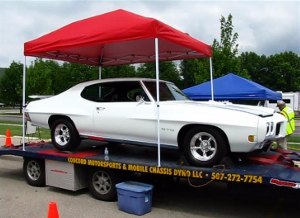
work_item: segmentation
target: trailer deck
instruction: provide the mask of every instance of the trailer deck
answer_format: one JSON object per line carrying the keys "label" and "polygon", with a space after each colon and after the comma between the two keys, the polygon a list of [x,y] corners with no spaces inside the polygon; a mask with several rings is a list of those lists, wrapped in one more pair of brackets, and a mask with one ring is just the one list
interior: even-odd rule
{"label": "trailer deck", "polygon": [[[94,145],[89,142],[83,143],[76,152],[63,152],[56,150],[52,144],[48,142],[40,142],[36,143],[26,144],[24,151],[22,146],[0,147],[0,155],[11,155],[20,156],[27,158],[50,160],[89,167],[97,167],[109,169],[157,175],[161,175],[206,180],[215,180],[227,182],[261,184],[285,187],[295,189],[300,189],[300,169],[299,167],[300,157],[299,153],[291,152],[284,154],[271,150],[267,152],[241,156],[234,158],[229,158],[218,165],[208,168],[189,166],[180,152],[171,150],[161,150],[161,166],[158,166],[157,155],[157,149],[121,144],[123,145],[114,145],[103,143],[98,143]],[[103,152],[106,146],[109,150],[109,160],[105,160]],[[64,173],[58,171],[56,173]]]}

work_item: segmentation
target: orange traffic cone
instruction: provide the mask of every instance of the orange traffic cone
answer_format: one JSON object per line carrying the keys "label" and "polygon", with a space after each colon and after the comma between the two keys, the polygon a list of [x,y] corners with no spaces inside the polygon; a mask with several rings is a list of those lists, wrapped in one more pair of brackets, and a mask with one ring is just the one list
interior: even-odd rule
{"label": "orange traffic cone", "polygon": [[59,216],[57,206],[55,202],[50,202],[48,212],[48,218],[59,218]]}
{"label": "orange traffic cone", "polygon": [[11,136],[10,131],[8,128],[6,131],[6,135],[5,146],[9,146],[8,147],[12,146]]}

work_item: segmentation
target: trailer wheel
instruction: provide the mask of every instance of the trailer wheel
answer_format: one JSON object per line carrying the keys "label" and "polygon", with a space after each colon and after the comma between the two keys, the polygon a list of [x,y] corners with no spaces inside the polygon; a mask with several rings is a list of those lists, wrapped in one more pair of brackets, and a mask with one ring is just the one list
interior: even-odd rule
{"label": "trailer wheel", "polygon": [[227,155],[227,143],[222,136],[219,131],[215,129],[207,127],[195,127],[189,131],[186,135],[184,139],[183,151],[189,163],[195,166],[206,167],[210,167],[220,163],[221,159]]}
{"label": "trailer wheel", "polygon": [[33,159],[25,158],[23,164],[23,172],[26,180],[28,184],[34,186],[38,187],[42,187],[45,186],[45,164],[44,160],[37,159]]}
{"label": "trailer wheel", "polygon": [[89,189],[92,195],[97,199],[105,201],[115,201],[117,198],[116,184],[120,181],[116,171],[109,170],[107,169],[95,168],[91,168],[88,173],[88,183]]}
{"label": "trailer wheel", "polygon": [[69,120],[65,119],[57,119],[59,120],[55,121],[51,127],[51,136],[52,142],[57,149],[63,151],[71,151],[76,149],[79,145],[81,141],[78,133],[75,127]]}

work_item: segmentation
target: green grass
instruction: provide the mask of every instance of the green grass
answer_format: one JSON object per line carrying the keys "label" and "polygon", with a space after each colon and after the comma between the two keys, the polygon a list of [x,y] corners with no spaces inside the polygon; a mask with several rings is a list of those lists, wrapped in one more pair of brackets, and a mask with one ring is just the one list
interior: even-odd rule
{"label": "green grass", "polygon": [[300,137],[292,137],[292,135],[289,139],[289,142],[293,142],[300,143]]}
{"label": "green grass", "polygon": [[22,114],[20,113],[7,113],[7,115],[13,115],[16,116],[14,115],[22,117]]}
{"label": "green grass", "polygon": [[[12,124],[15,125],[13,124],[18,125],[22,125],[22,122],[12,121],[4,121],[0,120],[0,125],[8,124]],[[1,120],[1,116],[0,118]]]}
{"label": "green grass", "polygon": [[[8,114],[11,114],[22,115],[22,111],[20,114],[19,110],[20,112],[19,106],[17,107],[0,107],[0,111],[4,111],[4,110],[8,112]],[[11,113],[7,111],[10,110],[19,111],[17,112],[13,112],[15,113],[11,112]]]}
{"label": "green grass", "polygon": [[288,146],[288,147],[289,150],[298,151],[296,152],[300,151],[300,145],[292,144],[294,143],[289,143]]}
{"label": "green grass", "polygon": [[289,150],[300,151],[300,137],[290,137],[288,140],[288,148]]}
{"label": "green grass", "polygon": [[[22,124],[21,122],[5,121],[1,121],[0,119],[0,135],[6,135],[6,131],[9,130],[12,137],[15,136],[22,136],[23,134],[23,129]],[[36,133],[32,134],[26,135],[26,137],[36,137],[40,139],[47,140],[48,140],[52,137],[50,135],[50,131],[51,130],[38,127],[37,126]]]}

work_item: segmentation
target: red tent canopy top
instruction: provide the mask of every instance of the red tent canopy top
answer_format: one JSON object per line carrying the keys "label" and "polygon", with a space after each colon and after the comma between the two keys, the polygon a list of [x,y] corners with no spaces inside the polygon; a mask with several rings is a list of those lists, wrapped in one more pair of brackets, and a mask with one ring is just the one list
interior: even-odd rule
{"label": "red tent canopy top", "polygon": [[202,58],[211,57],[212,50],[210,46],[178,30],[155,19],[144,17],[121,9],[74,22],[61,28],[24,44],[24,55],[79,63],[91,65],[97,65],[107,66],[151,62],[155,61],[155,38],[158,38],[158,49],[159,61],[181,60],[195,58]]}

